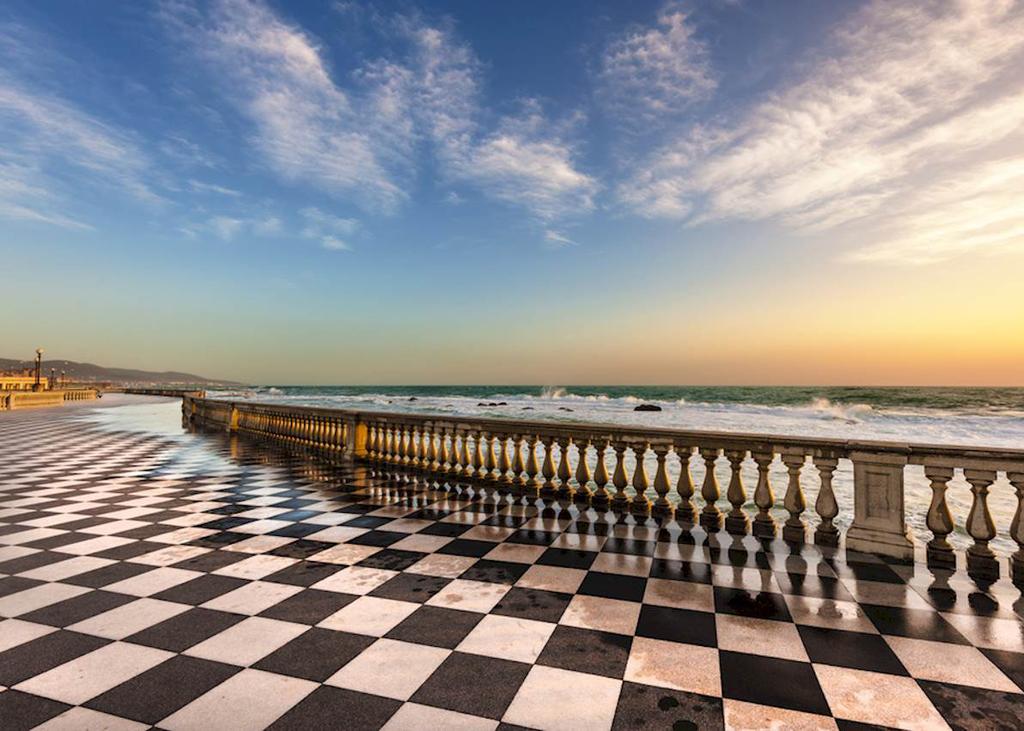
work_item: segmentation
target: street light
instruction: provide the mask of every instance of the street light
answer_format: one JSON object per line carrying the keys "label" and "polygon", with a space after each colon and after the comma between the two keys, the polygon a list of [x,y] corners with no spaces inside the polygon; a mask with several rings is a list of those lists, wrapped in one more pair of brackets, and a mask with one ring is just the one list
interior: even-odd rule
{"label": "street light", "polygon": [[36,353],[35,370],[35,381],[33,391],[41,391],[41,370],[42,356],[44,351],[43,348],[37,348],[35,352]]}

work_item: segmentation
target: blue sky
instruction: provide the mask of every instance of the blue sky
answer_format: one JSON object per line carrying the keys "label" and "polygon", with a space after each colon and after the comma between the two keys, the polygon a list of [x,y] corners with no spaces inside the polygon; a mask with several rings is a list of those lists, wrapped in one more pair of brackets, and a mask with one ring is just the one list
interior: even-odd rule
{"label": "blue sky", "polygon": [[[14,321],[3,356],[22,356],[41,342],[60,357],[277,382],[853,382],[1008,382],[1024,346],[1011,324],[1024,314],[1011,272],[1024,270],[1024,10],[1010,1],[847,3],[699,0],[672,2],[215,2],[66,3],[7,1],[0,9],[0,268]],[[938,368],[921,345],[955,334],[973,357]],[[953,307],[934,292],[984,292]],[[901,353],[879,364],[879,351]]]}

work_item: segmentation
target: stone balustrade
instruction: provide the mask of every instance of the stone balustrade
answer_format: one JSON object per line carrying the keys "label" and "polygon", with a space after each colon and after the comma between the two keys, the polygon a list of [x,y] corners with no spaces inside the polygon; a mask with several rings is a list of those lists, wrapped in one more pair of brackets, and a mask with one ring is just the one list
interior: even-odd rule
{"label": "stone balustrade", "polygon": [[[973,543],[965,550],[967,572],[981,583],[999,579],[1001,563],[989,544],[998,534],[988,503],[990,490],[997,479],[1013,488],[1016,507],[1010,525],[1003,528],[1018,548],[1008,560],[1012,580],[1024,588],[1024,451],[886,442],[853,441],[650,428],[625,425],[530,421],[388,413],[232,402],[185,395],[182,413],[187,424],[223,429],[271,439],[324,454],[339,454],[416,474],[440,484],[470,481],[522,498],[571,501],[622,513],[701,526],[708,532],[771,539],[778,536],[793,545],[813,540],[815,544],[879,554],[905,560],[915,559],[915,542],[906,524],[904,478],[908,465],[921,466],[931,485],[932,497],[924,522],[932,535],[923,551],[929,567],[955,569],[958,558],[948,538],[956,526],[946,496],[955,475],[962,475],[970,487],[971,506],[963,527]],[[853,515],[844,536],[837,523],[839,504],[831,482],[841,459],[851,461],[853,469]],[[815,471],[820,485],[811,509],[818,519],[810,521],[802,477]],[[784,484],[772,484],[780,465],[786,470]],[[695,483],[691,467],[703,468],[703,477]],[[724,490],[717,473],[728,467]],[[752,471],[757,477],[750,486],[743,475]]]}
{"label": "stone balustrade", "polygon": [[93,389],[72,389],[70,390],[21,391],[0,391],[0,411],[35,407],[58,406],[67,401],[90,400],[97,398],[97,391]]}
{"label": "stone balustrade", "polygon": [[183,398],[186,396],[193,396],[201,398],[205,397],[205,391],[194,389],[156,388],[134,388],[128,387],[119,390],[127,394],[157,396],[173,398]]}

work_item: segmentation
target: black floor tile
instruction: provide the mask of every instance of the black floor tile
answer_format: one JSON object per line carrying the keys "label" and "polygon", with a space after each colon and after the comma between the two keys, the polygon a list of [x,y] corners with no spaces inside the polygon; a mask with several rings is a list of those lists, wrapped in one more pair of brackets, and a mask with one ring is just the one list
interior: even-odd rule
{"label": "black floor tile", "polygon": [[720,651],[719,656],[723,696],[738,700],[818,714],[830,715],[829,706],[822,692],[811,664],[799,662],[726,651]]}
{"label": "black floor tile", "polygon": [[494,549],[496,544],[492,542],[472,540],[457,538],[447,544],[436,552],[441,554],[480,558]]}
{"label": "black floor tile", "polygon": [[506,539],[506,542],[511,543],[544,546],[549,546],[561,533],[545,531],[536,529],[518,529]]}
{"label": "black floor tile", "polygon": [[[299,539],[304,538],[309,535],[324,530],[325,526],[316,524],[300,523],[292,523],[292,524],[278,529],[271,532],[268,535],[279,537],[286,537]],[[274,520],[278,520],[278,516],[275,516]]]}
{"label": "black floor tile", "polygon": [[1024,653],[1019,653],[1010,651],[991,649],[981,649],[981,651],[991,661],[1013,682],[1024,691]]}
{"label": "black floor tile", "polygon": [[791,573],[783,571],[776,571],[774,575],[783,594],[823,598],[841,601],[856,601],[853,596],[838,579],[810,574]]}
{"label": "black floor tile", "polygon": [[389,546],[407,537],[408,534],[393,531],[371,530],[348,541],[348,543],[359,545],[363,545],[384,548]]}
{"label": "black floor tile", "polygon": [[402,705],[401,701],[330,686],[320,686],[268,727],[268,731],[323,731],[336,727],[354,731],[375,731],[381,728]]}
{"label": "black floor tile", "polygon": [[711,647],[717,646],[717,631],[713,613],[644,604],[642,607],[636,629],[636,635],[650,638]]}
{"label": "black floor tile", "polygon": [[63,554],[45,551],[35,553],[8,560],[0,564],[0,574],[14,575],[52,564],[72,557],[67,554]]}
{"label": "black floor tile", "polygon": [[0,654],[0,685],[9,687],[109,644],[109,640],[64,630],[60,630],[14,647]]}
{"label": "black floor tile", "polygon": [[127,641],[174,652],[181,652],[243,620],[244,616],[200,608],[194,608],[176,616],[145,629],[127,638]]}
{"label": "black floor tile", "polygon": [[0,693],[0,726],[6,731],[26,731],[40,725],[70,708],[67,704],[10,689]]}
{"label": "black floor tile", "polygon": [[798,625],[797,627],[811,663],[820,663],[896,675],[909,675],[899,659],[881,636],[872,634],[846,631],[810,626]]}
{"label": "black floor tile", "polygon": [[720,698],[655,687],[626,681],[622,687],[612,727],[613,731],[657,731],[671,729],[675,731],[724,731],[723,703]]}
{"label": "black floor tile", "polygon": [[370,592],[371,596],[423,604],[452,581],[446,578],[423,575],[401,573]]}
{"label": "black floor tile", "polygon": [[558,625],[538,657],[537,664],[620,679],[624,676],[633,637],[579,628]]}
{"label": "black floor tile", "polygon": [[514,585],[526,572],[531,565],[522,563],[481,559],[460,575],[459,579]]}
{"label": "black floor tile", "polygon": [[422,685],[412,697],[412,701],[463,713],[499,720],[505,712],[529,671],[530,665],[513,661],[453,652]]}
{"label": "black floor tile", "polygon": [[261,660],[253,666],[257,669],[319,682],[323,682],[374,642],[374,638],[355,634],[313,627]]}
{"label": "black floor tile", "polygon": [[420,534],[427,535],[456,538],[474,527],[472,524],[442,523],[438,522],[419,531]]}
{"label": "black floor tile", "polygon": [[1019,694],[929,681],[919,680],[918,683],[936,709],[953,731],[974,731],[978,729],[1020,729],[1024,723],[1024,697]]}
{"label": "black floor tile", "polygon": [[425,557],[424,553],[386,548],[358,562],[357,566],[397,571],[404,571]]}
{"label": "black floor tile", "polygon": [[712,584],[711,564],[706,563],[663,559],[654,559],[649,574],[650,578],[687,581],[695,583]]}
{"label": "black floor tile", "polygon": [[333,575],[344,567],[338,565],[313,561],[302,560],[263,578],[264,581],[307,587]]}
{"label": "black floor tile", "polygon": [[197,606],[249,583],[243,579],[220,575],[206,574],[155,594],[152,598],[161,600]]}
{"label": "black floor tile", "polygon": [[377,516],[363,515],[341,524],[347,527],[374,529],[379,528],[391,522],[392,518],[386,518]]}
{"label": "black floor tile", "polygon": [[92,554],[94,556],[118,561],[127,560],[158,550],[168,548],[167,544],[163,544],[141,540],[125,544]]}
{"label": "black floor tile", "polygon": [[233,551],[214,550],[176,563],[172,567],[209,573],[233,564],[250,557],[250,554]]}
{"label": "black floor tile", "polygon": [[588,570],[599,554],[595,552],[555,547],[546,550],[535,563],[541,565]]}
{"label": "black floor tile", "polygon": [[607,598],[638,602],[642,601],[646,586],[646,579],[641,577],[592,571],[587,574],[577,592],[579,594],[603,597]]}
{"label": "black floor tile", "polygon": [[883,634],[902,636],[927,640],[960,644],[970,644],[962,634],[958,631],[936,611],[875,605],[861,604],[861,608],[879,631]]}
{"label": "black floor tile", "polygon": [[261,612],[259,616],[303,624],[316,624],[358,598],[356,595],[312,589],[306,589]]}
{"label": "black floor tile", "polygon": [[88,618],[137,600],[137,597],[98,590],[95,590],[21,615],[18,619],[59,627],[66,627]]}
{"label": "black floor tile", "polygon": [[389,639],[399,640],[449,649],[454,649],[483,618],[484,614],[440,607],[422,606],[385,635]]}
{"label": "black floor tile", "polygon": [[716,612],[754,618],[792,621],[788,608],[782,595],[769,592],[752,592],[742,589],[717,586],[713,588]]}
{"label": "black floor tile", "polygon": [[240,671],[240,668],[208,660],[177,655],[89,701],[84,705],[89,708],[151,725],[170,715]]}
{"label": "black floor tile", "polygon": [[333,547],[337,544],[304,539],[300,539],[281,546],[269,552],[269,555],[299,559],[304,559]]}
{"label": "black floor tile", "polygon": [[657,543],[653,541],[644,541],[636,539],[612,537],[607,539],[602,548],[601,552],[648,556],[653,556]]}
{"label": "black floor tile", "polygon": [[108,585],[152,570],[152,566],[132,563],[125,561],[122,561],[71,577],[62,580],[63,583],[93,588],[101,588]]}
{"label": "black floor tile", "polygon": [[492,614],[556,623],[560,619],[571,600],[573,595],[523,587],[513,587],[502,598],[492,611]]}
{"label": "black floor tile", "polygon": [[254,522],[255,519],[238,517],[226,517],[217,519],[198,525],[197,527],[206,529],[219,530],[217,531],[229,530]]}
{"label": "black floor tile", "polygon": [[217,549],[252,538],[251,534],[239,533],[228,531],[222,531],[222,532],[202,537],[190,542],[188,545]]}
{"label": "black floor tile", "polygon": [[43,581],[26,578],[18,576],[7,576],[0,579],[0,597],[2,597],[29,589],[44,583]]}

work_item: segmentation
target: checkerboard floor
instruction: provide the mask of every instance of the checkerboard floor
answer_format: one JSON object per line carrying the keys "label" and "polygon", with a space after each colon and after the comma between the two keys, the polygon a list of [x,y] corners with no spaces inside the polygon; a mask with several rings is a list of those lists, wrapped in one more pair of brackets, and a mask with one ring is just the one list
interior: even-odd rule
{"label": "checkerboard floor", "polygon": [[741,540],[554,504],[515,502],[491,488],[434,485],[360,464],[327,465],[265,445],[214,435],[176,435],[180,406],[167,400],[108,396],[99,404],[0,414],[0,728],[161,729],[445,728],[497,729],[1021,728],[1024,724],[1024,599],[1005,581],[982,590],[961,575],[936,575],[921,566],[891,565],[874,558]]}

